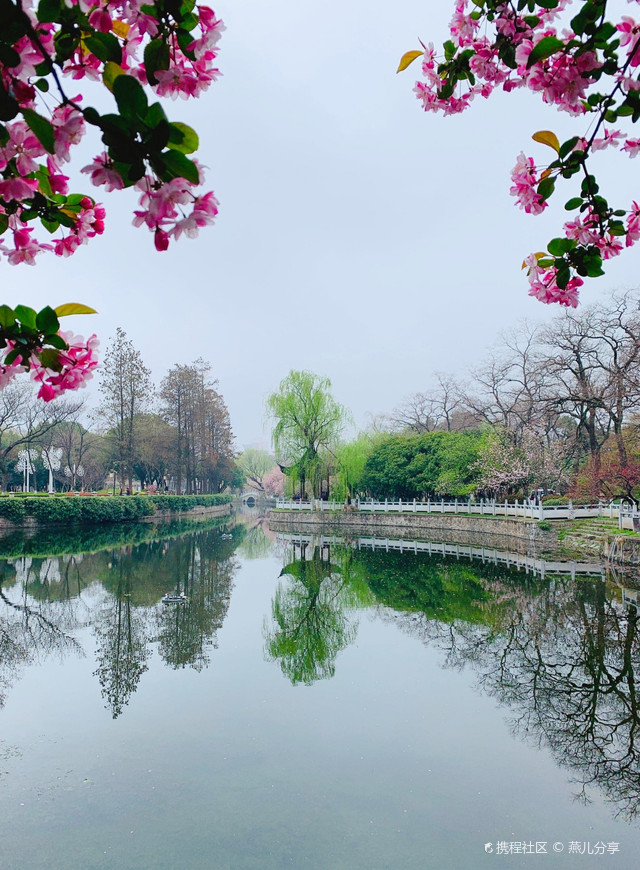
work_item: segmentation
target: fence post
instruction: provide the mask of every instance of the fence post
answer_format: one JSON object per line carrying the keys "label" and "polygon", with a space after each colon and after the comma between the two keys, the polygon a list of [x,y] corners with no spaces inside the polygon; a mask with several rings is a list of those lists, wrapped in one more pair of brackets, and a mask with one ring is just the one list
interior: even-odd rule
{"label": "fence post", "polygon": [[496,506],[495,497],[492,501],[492,510],[493,516],[496,516]]}
{"label": "fence post", "polygon": [[441,499],[441,514],[444,514],[444,499]]}
{"label": "fence post", "polygon": [[484,498],[482,498],[480,502],[481,514],[482,515],[484,515]]}
{"label": "fence post", "polygon": [[544,508],[543,506],[542,499],[540,499],[539,504],[539,519],[542,520],[544,519]]}
{"label": "fence post", "polygon": [[430,513],[431,513],[431,503],[430,496],[427,500],[427,512]]}
{"label": "fence post", "polygon": [[385,512],[387,512],[388,506],[388,501],[386,497],[385,499],[385,509],[384,507]]}
{"label": "fence post", "polygon": [[413,511],[415,514],[416,510],[416,500],[414,497],[413,502]]}
{"label": "fence post", "polygon": [[455,514],[458,514],[458,501],[456,496],[455,501],[455,506],[454,511],[455,509]]}
{"label": "fence post", "polygon": [[402,500],[403,499],[399,498],[399,508],[398,512],[401,513],[402,511]]}
{"label": "fence post", "polygon": [[518,517],[518,500],[516,497],[514,500],[514,516]]}

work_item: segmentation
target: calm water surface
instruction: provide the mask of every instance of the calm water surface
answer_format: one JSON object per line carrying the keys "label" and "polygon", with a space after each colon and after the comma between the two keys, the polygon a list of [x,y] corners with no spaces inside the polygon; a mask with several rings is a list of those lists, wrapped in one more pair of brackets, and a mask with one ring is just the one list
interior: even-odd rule
{"label": "calm water surface", "polygon": [[[311,540],[302,548],[260,524],[155,531],[147,527],[87,532],[63,541],[57,533],[28,543],[18,537],[2,542],[8,557],[0,563],[0,870],[268,870],[287,867],[338,870],[421,868],[531,867],[632,870],[640,864],[640,724],[635,680],[640,663],[637,611],[617,585],[597,579],[529,575],[505,566],[424,554],[377,551]],[[162,605],[161,595],[175,588],[188,594],[188,605]],[[497,854],[537,843],[546,843],[546,854]]]}

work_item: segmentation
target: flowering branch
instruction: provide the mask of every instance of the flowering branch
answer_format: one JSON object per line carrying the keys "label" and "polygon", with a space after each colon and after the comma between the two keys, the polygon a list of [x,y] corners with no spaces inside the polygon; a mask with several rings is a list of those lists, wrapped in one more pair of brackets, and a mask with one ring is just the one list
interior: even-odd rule
{"label": "flowering branch", "polygon": [[[580,190],[565,203],[565,210],[580,212],[577,218],[564,224],[562,235],[550,241],[545,251],[529,255],[522,264],[528,271],[531,295],[544,302],[576,307],[583,278],[603,275],[603,261],[616,256],[640,239],[640,209],[636,201],[626,208],[613,208],[602,194],[588,162],[594,152],[612,147],[634,158],[640,151],[640,138],[630,138],[628,132],[605,125],[640,119],[640,24],[627,15],[614,22],[607,19],[607,0],[574,3],[570,0],[472,0],[457,0],[443,56],[437,56],[431,43],[420,51],[407,52],[400,61],[399,72],[421,56],[423,80],[416,83],[415,92],[424,109],[449,115],[464,111],[477,95],[488,98],[497,86],[508,92],[524,86],[541,95],[542,100],[574,116],[588,116],[592,122],[590,137],[575,136],[562,143],[551,130],[538,131],[532,138],[556,151],[556,158],[545,166],[536,166],[533,159],[521,153],[512,172],[511,193],[524,211],[536,215],[546,209],[558,181],[581,176]],[[556,19],[571,8],[576,12],[561,32],[555,24]]]}

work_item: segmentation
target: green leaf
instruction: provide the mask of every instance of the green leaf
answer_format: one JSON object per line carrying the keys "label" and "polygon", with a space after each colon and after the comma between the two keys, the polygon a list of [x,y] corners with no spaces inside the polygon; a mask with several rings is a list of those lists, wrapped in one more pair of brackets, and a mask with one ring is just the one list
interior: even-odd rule
{"label": "green leaf", "polygon": [[61,350],[65,350],[68,349],[68,345],[60,335],[56,334],[51,334],[43,336],[43,344],[52,346]]}
{"label": "green leaf", "polygon": [[46,78],[37,79],[34,83],[35,87],[37,87],[42,93],[48,92],[49,88],[49,83]]}
{"label": "green leaf", "polygon": [[168,177],[162,180],[167,180],[178,177],[184,178],[194,184],[200,184],[199,172],[195,164],[182,153],[175,151],[170,151],[162,153],[161,157],[168,172]]}
{"label": "green leaf", "polygon": [[565,238],[553,238],[548,245],[548,251],[555,257],[561,257],[569,251],[576,245],[575,241]]}
{"label": "green leaf", "polygon": [[62,0],[40,0],[37,11],[37,15],[38,21],[45,23],[52,23],[58,21],[61,12]]}
{"label": "green leaf", "polygon": [[170,125],[169,143],[167,147],[171,149],[186,154],[194,153],[199,147],[199,141],[197,133],[187,125],[179,122],[175,122]]}
{"label": "green leaf", "polygon": [[578,141],[579,137],[575,136],[564,142],[561,146],[558,153],[560,158],[564,158],[565,157],[572,152],[574,148]]}
{"label": "green leaf", "polygon": [[534,47],[529,56],[527,63],[527,69],[536,63],[549,57],[564,48],[565,44],[563,41],[553,36],[549,36],[541,39]]}
{"label": "green leaf", "polygon": [[112,61],[108,61],[104,66],[103,75],[103,84],[113,93],[113,85],[116,78],[124,74],[124,71],[120,65]]}
{"label": "green leaf", "polygon": [[154,128],[163,121],[167,121],[166,115],[160,103],[157,102],[150,105],[149,108],[144,117],[144,121],[149,127]]}
{"label": "green leaf", "polygon": [[22,114],[27,124],[42,145],[48,153],[53,154],[55,149],[54,127],[47,119],[30,109],[22,108]]}
{"label": "green leaf", "polygon": [[40,363],[45,367],[59,372],[62,368],[62,365],[59,359],[59,351],[55,349],[44,348],[38,355]]}
{"label": "green leaf", "polygon": [[578,208],[582,205],[583,200],[579,197],[574,197],[567,201],[564,206],[565,210],[569,211]]}
{"label": "green leaf", "polygon": [[36,317],[36,311],[29,307],[22,305],[18,305],[15,309],[15,316],[22,325],[33,330],[37,330]]}
{"label": "green leaf", "polygon": [[552,9],[558,7],[558,0],[536,0],[538,6],[547,9]]}
{"label": "green leaf", "polygon": [[36,325],[38,330],[43,333],[56,333],[60,327],[59,321],[55,311],[50,306],[46,306],[36,315]]}
{"label": "green leaf", "polygon": [[537,189],[537,193],[546,201],[553,193],[555,188],[555,179],[551,177],[547,177],[542,179],[538,185]]}
{"label": "green leaf", "polygon": [[9,216],[3,213],[0,213],[0,236],[7,230],[9,221]]}
{"label": "green leaf", "polygon": [[123,75],[116,78],[113,85],[113,91],[119,111],[126,118],[131,118],[135,116],[141,119],[144,118],[148,108],[147,99],[141,84],[133,77],[129,75]]}
{"label": "green leaf", "polygon": [[12,68],[18,66],[21,60],[20,54],[11,46],[3,42],[0,42],[0,61],[5,67]]}
{"label": "green leaf", "polygon": [[119,65],[122,63],[122,52],[120,44],[116,36],[111,33],[104,33],[96,31],[92,35],[85,38],[84,43],[91,53],[104,62],[111,61]]}
{"label": "green leaf", "polygon": [[11,327],[15,325],[16,321],[16,315],[14,310],[7,305],[3,304],[4,305],[0,305],[0,326],[6,329]]}
{"label": "green leaf", "polygon": [[168,43],[162,38],[154,38],[146,46],[144,50],[144,64],[148,80],[151,85],[157,84],[155,73],[160,70],[168,70],[170,63],[170,55]]}
{"label": "green leaf", "polygon": [[86,107],[84,110],[83,115],[86,122],[94,126],[100,126],[101,119],[100,115],[95,108],[91,107]]}

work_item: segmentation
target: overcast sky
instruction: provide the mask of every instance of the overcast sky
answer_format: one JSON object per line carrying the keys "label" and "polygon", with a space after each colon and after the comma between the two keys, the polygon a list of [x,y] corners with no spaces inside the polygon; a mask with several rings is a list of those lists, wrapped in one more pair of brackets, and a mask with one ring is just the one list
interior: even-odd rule
{"label": "overcast sky", "polygon": [[[528,252],[542,248],[563,222],[564,189],[541,218],[523,215],[509,195],[509,173],[521,149],[542,161],[550,156],[529,138],[536,130],[550,128],[561,136],[584,132],[584,122],[554,112],[526,93],[498,94],[452,119],[423,113],[411,90],[419,67],[395,75],[399,57],[422,39],[442,45],[453,4],[450,0],[397,0],[392,6],[367,0],[333,0],[320,4],[306,0],[223,0],[214,7],[226,24],[219,61],[224,75],[200,101],[168,103],[169,118],[190,123],[200,132],[200,159],[208,168],[206,189],[214,189],[222,205],[218,221],[195,240],[182,239],[166,253],[156,254],[150,232],[130,226],[136,195],[91,190],[85,178],[79,187],[106,202],[107,232],[66,260],[43,255],[35,267],[1,265],[5,300],[38,306],[78,300],[98,308],[99,316],[74,320],[77,331],[98,333],[104,345],[121,325],[141,352],[157,383],[171,365],[203,356],[210,361],[230,411],[239,447],[263,439],[264,398],[292,368],[305,368],[331,378],[336,398],[351,409],[358,425],[366,426],[368,414],[389,411],[410,393],[427,389],[434,370],[463,374],[504,331],[522,319],[545,320],[558,312],[529,298],[521,261]],[[638,253],[632,250],[607,266],[607,276],[587,284],[582,292],[587,304],[612,288],[637,287]],[[601,160],[603,180],[617,205],[627,206],[638,193],[628,180],[637,165],[608,152]],[[84,162],[101,148],[90,130]],[[92,87],[82,82],[85,99]]]}

